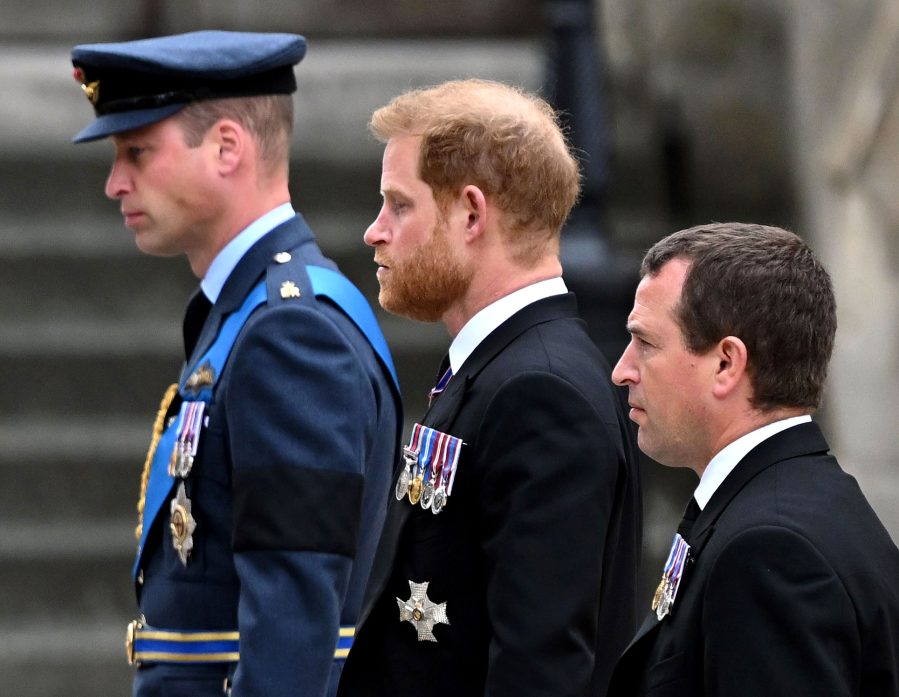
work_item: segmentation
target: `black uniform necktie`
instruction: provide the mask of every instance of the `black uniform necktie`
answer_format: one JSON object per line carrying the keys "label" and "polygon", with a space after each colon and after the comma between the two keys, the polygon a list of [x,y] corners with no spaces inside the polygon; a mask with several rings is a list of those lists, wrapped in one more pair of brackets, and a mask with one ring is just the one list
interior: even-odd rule
{"label": "black uniform necktie", "polygon": [[690,534],[693,526],[701,511],[695,497],[691,499],[686,508],[682,519],[677,531],[683,538],[689,541]]}
{"label": "black uniform necktie", "polygon": [[185,314],[183,325],[183,335],[186,359],[189,360],[201,332],[203,326],[212,306],[212,304],[203,292],[202,289],[198,289],[189,302]]}

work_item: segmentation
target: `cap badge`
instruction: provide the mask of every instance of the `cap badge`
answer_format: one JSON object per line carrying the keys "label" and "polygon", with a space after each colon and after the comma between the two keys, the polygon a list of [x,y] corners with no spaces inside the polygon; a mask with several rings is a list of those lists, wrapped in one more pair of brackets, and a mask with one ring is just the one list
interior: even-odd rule
{"label": "cap badge", "polygon": [[94,81],[89,83],[82,83],[81,88],[87,98],[95,106],[99,99],[99,91],[100,81]]}
{"label": "cap badge", "polygon": [[86,81],[86,76],[84,70],[78,66],[73,69],[73,76],[75,80],[81,84],[81,88],[85,95],[92,104],[96,104],[99,98],[99,80],[88,83]]}
{"label": "cap badge", "polygon": [[433,633],[433,627],[437,624],[450,624],[446,611],[446,602],[435,604],[427,596],[427,589],[430,582],[417,583],[409,581],[411,593],[410,598],[406,601],[396,598],[398,604],[401,623],[407,621],[414,625],[417,631],[419,641],[437,641]]}
{"label": "cap badge", "polygon": [[301,297],[301,292],[294,282],[290,281],[284,281],[280,288],[280,294],[282,299],[295,298]]}

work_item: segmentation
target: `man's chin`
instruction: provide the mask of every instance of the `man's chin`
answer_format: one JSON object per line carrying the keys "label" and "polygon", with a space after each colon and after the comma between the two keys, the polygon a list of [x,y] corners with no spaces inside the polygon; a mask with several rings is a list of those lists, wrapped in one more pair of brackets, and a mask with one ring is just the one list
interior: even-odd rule
{"label": "man's chin", "polygon": [[155,244],[152,238],[148,235],[135,232],[134,237],[135,244],[138,250],[144,254],[149,256],[160,257],[173,257],[178,256],[184,252],[178,249],[172,249],[163,245]]}
{"label": "man's chin", "polygon": [[379,303],[383,309],[392,314],[416,321],[425,322],[435,322],[440,320],[442,315],[435,307],[419,302],[409,301],[403,298],[399,298],[382,288],[378,296]]}

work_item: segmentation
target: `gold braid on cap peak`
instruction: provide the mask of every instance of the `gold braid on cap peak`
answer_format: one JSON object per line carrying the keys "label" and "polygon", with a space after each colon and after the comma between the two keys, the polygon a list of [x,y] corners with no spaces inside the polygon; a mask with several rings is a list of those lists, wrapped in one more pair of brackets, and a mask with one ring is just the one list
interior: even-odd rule
{"label": "gold braid on cap peak", "polygon": [[174,383],[168,387],[163,397],[153,425],[151,440],[141,476],[140,495],[137,504],[138,524],[135,530],[135,537],[139,542],[142,535],[145,501],[151,465],[160,439],[163,433],[165,417],[174,398],[178,391],[178,384]]}

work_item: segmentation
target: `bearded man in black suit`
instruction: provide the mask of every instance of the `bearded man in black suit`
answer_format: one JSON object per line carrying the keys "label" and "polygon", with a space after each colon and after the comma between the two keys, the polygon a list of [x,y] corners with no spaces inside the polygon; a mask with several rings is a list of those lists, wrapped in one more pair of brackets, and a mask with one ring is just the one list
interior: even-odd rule
{"label": "bearded man in black suit", "polygon": [[604,694],[612,665],[636,626],[634,588],[641,538],[641,483],[622,392],[612,386],[607,363],[590,340],[562,278],[558,235],[578,193],[579,173],[551,107],[537,97],[495,82],[466,80],[404,94],[373,114],[372,131],[386,143],[381,182],[383,208],[364,236],[375,249],[381,303],[387,310],[421,321],[442,321],[453,339],[424,417],[412,427],[376,560],[359,629],[339,687],[343,697],[376,695],[561,697]]}
{"label": "bearded man in black suit", "polygon": [[628,326],[632,339],[612,374],[616,383],[628,386],[631,417],[638,425],[639,448],[662,464],[692,468],[701,478],[675,539],[648,617],[615,669],[609,695],[758,697],[763,695],[896,697],[899,693],[899,552],[852,477],[843,471],[811,416],[820,403],[836,329],[835,299],[827,272],[800,238],[779,228],[741,224],[718,224],[687,229],[663,239],[647,253]]}

